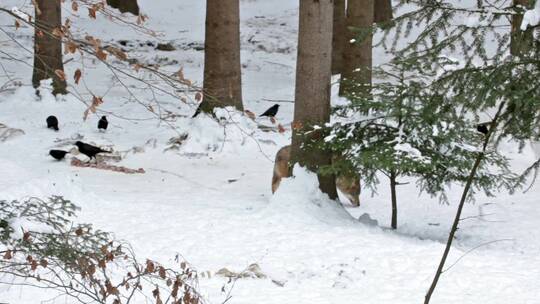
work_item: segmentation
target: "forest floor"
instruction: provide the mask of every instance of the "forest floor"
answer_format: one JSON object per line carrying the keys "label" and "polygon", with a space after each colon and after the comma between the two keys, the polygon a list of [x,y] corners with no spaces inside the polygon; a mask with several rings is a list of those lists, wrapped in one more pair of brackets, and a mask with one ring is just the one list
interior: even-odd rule
{"label": "forest floor", "polygon": [[[273,126],[266,118],[249,119],[232,114],[234,123],[221,125],[205,117],[189,118],[195,109],[169,96],[150,91],[143,85],[126,81],[135,95],[129,98],[121,84],[112,82],[111,73],[104,66],[86,59],[82,84],[71,88],[88,98],[84,85],[105,101],[96,114],[83,121],[83,113],[87,107],[72,95],[56,99],[44,90],[38,99],[30,85],[32,56],[22,52],[4,36],[0,40],[0,49],[23,58],[28,65],[1,60],[3,66],[23,86],[0,93],[0,123],[23,130],[25,134],[0,143],[0,199],[19,199],[30,196],[63,195],[82,208],[78,221],[91,223],[132,244],[138,255],[167,263],[179,253],[198,270],[215,272],[224,267],[234,271],[241,271],[256,262],[269,279],[241,279],[233,286],[231,304],[296,303],[332,303],[421,304],[443,250],[461,191],[459,186],[449,190],[450,204],[439,204],[438,199],[420,194],[414,183],[399,187],[399,229],[390,231],[390,196],[387,183],[383,181],[376,194],[363,190],[360,208],[353,208],[344,200],[344,209],[330,203],[316,190],[314,177],[300,170],[296,179],[285,181],[276,195],[272,196],[270,188],[274,155],[279,148],[289,143],[293,106],[294,88],[298,2],[288,0],[252,0],[241,2],[243,83],[245,108],[259,114],[279,100],[284,101],[276,119],[288,130],[284,133],[266,132],[259,126]],[[511,195],[503,191],[493,198],[478,194],[476,201],[465,206],[462,222],[449,258],[448,266],[453,265],[442,277],[432,303],[442,304],[459,303],[527,304],[540,303],[540,279],[540,185],[537,181],[528,192]],[[117,44],[119,40],[129,40],[128,55],[145,63],[160,63],[163,69],[173,72],[183,66],[185,77],[202,84],[204,24],[204,0],[158,1],[143,0],[141,9],[150,17],[147,26],[160,32],[160,37],[144,36],[103,20],[93,21],[83,18],[75,23],[76,29],[102,38],[106,43]],[[121,151],[122,160],[114,165],[145,169],[145,174],[128,174],[70,166],[69,160],[58,162],[47,156],[50,148],[70,149],[78,139]],[[68,299],[26,287],[0,286],[0,303],[20,304],[51,303],[75,303]],[[501,146],[517,172],[521,172],[540,152],[527,145],[520,154],[515,143],[506,143]],[[222,303],[226,296],[220,289],[228,280],[214,276],[200,280],[200,289],[210,303]],[[135,99],[155,105],[162,115],[166,110],[180,115],[161,122]],[[22,27],[16,37],[27,49],[32,47],[32,32]],[[45,129],[45,117],[53,114],[60,119],[60,132]],[[148,42],[171,42],[178,50],[173,52],[156,51]],[[104,133],[96,131],[99,116],[109,112],[109,129]],[[29,0],[2,0],[1,6],[28,8]],[[188,136],[182,144],[170,150],[169,140],[184,134]],[[65,65],[69,76],[82,65],[80,59]],[[0,14],[0,24],[13,24],[13,19]],[[384,58],[383,51],[376,50],[375,58]],[[334,103],[344,102],[334,96]]]}

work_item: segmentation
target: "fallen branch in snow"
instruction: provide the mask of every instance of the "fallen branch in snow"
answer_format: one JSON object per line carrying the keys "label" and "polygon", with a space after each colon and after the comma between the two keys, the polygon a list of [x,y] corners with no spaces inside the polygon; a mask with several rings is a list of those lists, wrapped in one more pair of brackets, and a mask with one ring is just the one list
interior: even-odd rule
{"label": "fallen branch in snow", "polygon": [[[216,272],[216,276],[219,276],[235,280],[248,278],[257,279],[268,279],[269,277],[263,273],[259,265],[255,263],[248,266],[248,268],[243,271],[239,272],[235,272],[230,270],[226,268],[223,268]],[[275,280],[270,278],[273,283],[282,288],[286,283],[281,281]]]}
{"label": "fallen branch in snow", "polygon": [[289,100],[273,99],[269,99],[263,98],[262,100],[271,102],[280,103],[294,103],[294,100]]}
{"label": "fallen branch in snow", "polygon": [[132,169],[121,166],[107,165],[109,164],[101,163],[95,163],[83,162],[79,159],[73,158],[71,162],[71,165],[76,167],[87,168],[92,168],[111,171],[124,173],[129,174],[144,174],[145,170],[141,168],[137,169]]}

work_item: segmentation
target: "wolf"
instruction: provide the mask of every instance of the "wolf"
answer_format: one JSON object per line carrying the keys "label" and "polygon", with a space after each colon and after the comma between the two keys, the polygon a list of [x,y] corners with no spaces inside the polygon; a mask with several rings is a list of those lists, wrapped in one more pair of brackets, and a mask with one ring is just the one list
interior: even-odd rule
{"label": "wolf", "polygon": [[[357,207],[360,206],[360,201],[359,196],[361,191],[360,184],[360,180],[358,175],[338,175],[336,178],[336,186],[338,190],[342,192],[352,205]],[[280,184],[282,178],[290,177],[290,170],[289,166],[291,150],[291,146],[288,145],[281,148],[276,154],[274,167],[272,181],[272,193],[276,192]]]}

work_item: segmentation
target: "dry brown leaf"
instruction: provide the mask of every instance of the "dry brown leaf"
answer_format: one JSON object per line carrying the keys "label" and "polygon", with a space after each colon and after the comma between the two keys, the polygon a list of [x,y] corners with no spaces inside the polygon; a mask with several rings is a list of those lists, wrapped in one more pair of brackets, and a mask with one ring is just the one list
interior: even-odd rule
{"label": "dry brown leaf", "polygon": [[202,100],[203,96],[201,92],[197,92],[195,95],[195,100],[197,100],[199,102]]}
{"label": "dry brown leaf", "polygon": [[146,272],[151,273],[152,273],[155,271],[155,267],[154,263],[151,260],[147,260],[146,263]]}
{"label": "dry brown leaf", "polygon": [[34,260],[33,260],[30,262],[31,266],[31,270],[35,271],[36,270],[38,266],[38,262]]}
{"label": "dry brown leaf", "polygon": [[65,44],[65,54],[70,53],[72,54],[76,52],[78,48],[78,45],[75,43],[71,41],[70,41]]}
{"label": "dry brown leaf", "polygon": [[158,273],[160,277],[160,278],[165,279],[166,277],[166,271],[164,267],[160,266],[158,272]]}
{"label": "dry brown leaf", "polygon": [[91,19],[95,19],[97,18],[96,15],[96,10],[92,7],[90,8],[88,8],[88,12],[89,16]]}
{"label": "dry brown leaf", "polygon": [[183,68],[181,68],[176,72],[176,76],[181,80],[185,80],[183,70]]}
{"label": "dry brown leaf", "polygon": [[72,1],[72,6],[71,6],[73,11],[77,12],[79,7],[78,2],[74,1]]}
{"label": "dry brown leaf", "polygon": [[21,25],[19,21],[16,19],[15,22],[15,27],[17,31],[19,29]]}
{"label": "dry brown leaf", "polygon": [[109,46],[106,50],[118,59],[124,61],[128,59],[128,58],[127,54],[120,49],[115,47]]}
{"label": "dry brown leaf", "polygon": [[156,286],[156,289],[153,290],[152,293],[154,297],[155,298],[159,298],[159,287]]}
{"label": "dry brown leaf", "polygon": [[9,260],[12,259],[13,256],[11,250],[7,250],[4,255],[3,257],[5,260]]}
{"label": "dry brown leaf", "polygon": [[77,69],[74,74],[74,80],[77,85],[78,85],[82,76],[82,73],[80,69]]}
{"label": "dry brown leaf", "polygon": [[286,131],[286,129],[280,124],[278,124],[278,132],[281,133],[285,133]]}
{"label": "dry brown leaf", "polygon": [[101,60],[104,61],[107,59],[107,53],[105,53],[102,49],[98,49],[96,53],[96,57]]}
{"label": "dry brown leaf", "polygon": [[271,124],[276,124],[277,121],[276,120],[273,116],[271,116],[269,117],[271,122],[273,123]]}
{"label": "dry brown leaf", "polygon": [[250,119],[255,120],[256,118],[255,112],[254,114],[253,112],[249,110],[246,110],[244,111],[245,113]]}
{"label": "dry brown leaf", "polygon": [[88,117],[90,110],[88,109],[84,111],[83,117],[83,121],[86,121]]}

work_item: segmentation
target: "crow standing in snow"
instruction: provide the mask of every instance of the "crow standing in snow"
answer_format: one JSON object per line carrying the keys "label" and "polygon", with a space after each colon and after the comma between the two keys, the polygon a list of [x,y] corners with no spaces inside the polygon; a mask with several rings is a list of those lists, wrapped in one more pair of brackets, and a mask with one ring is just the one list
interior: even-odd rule
{"label": "crow standing in snow", "polygon": [[59,130],[58,125],[58,120],[55,116],[51,115],[52,116],[47,117],[46,121],[47,125],[47,128],[54,129],[56,131],[58,131]]}
{"label": "crow standing in snow", "polygon": [[90,160],[100,153],[112,153],[109,151],[107,151],[95,146],[79,141],[78,140],[75,144],[80,152],[90,158]]}
{"label": "crow standing in snow", "polygon": [[70,152],[59,150],[50,150],[49,153],[52,157],[59,161],[65,158],[65,155]]}
{"label": "crow standing in snow", "polygon": [[108,122],[106,116],[102,116],[98,123],[98,130],[102,130],[104,131],[106,130],[108,126]]}
{"label": "crow standing in snow", "polygon": [[268,109],[262,114],[259,117],[265,116],[270,117],[275,117],[277,115],[279,108],[280,105],[278,104],[276,104],[274,105]]}

